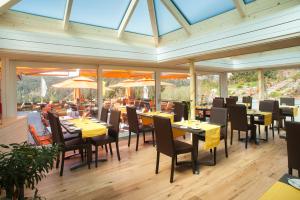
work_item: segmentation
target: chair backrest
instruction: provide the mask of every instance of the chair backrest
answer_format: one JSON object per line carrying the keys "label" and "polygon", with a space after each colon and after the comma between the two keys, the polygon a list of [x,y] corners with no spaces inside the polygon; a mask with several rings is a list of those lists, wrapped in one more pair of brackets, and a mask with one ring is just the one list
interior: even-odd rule
{"label": "chair backrest", "polygon": [[52,113],[53,123],[53,131],[51,126],[51,128],[52,134],[55,135],[56,141],[57,144],[60,145],[65,145],[64,137],[63,134],[59,118],[57,115]]}
{"label": "chair backrest", "polygon": [[227,108],[222,108],[212,107],[210,113],[210,123],[214,123],[217,124],[224,126],[223,128],[222,126],[221,132],[224,136],[227,132],[228,113]]}
{"label": "chair backrest", "polygon": [[56,125],[55,120],[53,115],[54,115],[52,112],[48,111],[48,117],[51,130],[52,138],[53,143],[56,144],[57,144],[59,139],[58,138]]}
{"label": "chair backrest", "polygon": [[224,102],[224,98],[214,98],[213,100],[212,107],[224,108],[225,106]]}
{"label": "chair backrest", "polygon": [[34,126],[30,124],[28,126],[28,130],[30,133],[36,145],[40,145],[41,143],[40,139],[36,130]]}
{"label": "chair backrest", "polygon": [[112,110],[111,113],[109,123],[110,124],[113,126],[109,129],[108,134],[116,139],[118,139],[119,135],[119,131],[120,121],[121,112],[117,110]]}
{"label": "chair backrest", "polygon": [[108,114],[109,110],[107,108],[103,107],[102,107],[101,111],[100,120],[104,122],[107,122],[108,118]]}
{"label": "chair backrest", "polygon": [[252,106],[252,97],[250,96],[245,96],[242,98],[242,102],[245,103],[247,103],[251,105],[249,107],[251,110]]}
{"label": "chair backrest", "polygon": [[184,119],[184,113],[185,105],[183,103],[179,102],[174,102],[174,114],[175,114],[174,118],[174,122],[182,121],[181,120],[183,117]]}
{"label": "chair backrest", "polygon": [[235,98],[226,98],[226,106],[227,108],[233,106],[235,106],[237,101],[236,100]]}
{"label": "chair backrest", "polygon": [[128,119],[129,131],[136,133],[138,133],[139,129],[139,125],[138,118],[136,111],[136,107],[128,106],[126,107],[127,115]]}
{"label": "chair backrest", "polygon": [[155,130],[156,140],[156,147],[159,152],[172,157],[174,155],[175,151],[174,143],[173,138],[173,134],[170,120],[171,119],[158,116],[154,116],[153,118]]}
{"label": "chair backrest", "polygon": [[231,126],[233,130],[247,131],[248,129],[247,112],[246,107],[243,105],[236,105],[229,108],[229,114],[231,118]]}
{"label": "chair backrest", "polygon": [[229,96],[229,98],[231,98],[235,100],[237,103],[238,101],[238,96]]}
{"label": "chair backrest", "polygon": [[259,110],[263,112],[273,112],[274,106],[274,101],[272,100],[262,100],[264,101],[260,101],[259,104]]}
{"label": "chair backrest", "polygon": [[300,129],[300,122],[286,122],[286,131],[287,143],[288,161],[288,167],[294,169],[300,169],[300,159],[299,155],[300,149],[300,133],[299,135]]}
{"label": "chair backrest", "polygon": [[281,97],[280,100],[280,105],[284,105],[283,104],[290,106],[295,106],[295,98],[283,97]]}
{"label": "chair backrest", "polygon": [[141,108],[140,107],[141,101],[139,100],[134,100],[134,105],[136,108],[137,109]]}

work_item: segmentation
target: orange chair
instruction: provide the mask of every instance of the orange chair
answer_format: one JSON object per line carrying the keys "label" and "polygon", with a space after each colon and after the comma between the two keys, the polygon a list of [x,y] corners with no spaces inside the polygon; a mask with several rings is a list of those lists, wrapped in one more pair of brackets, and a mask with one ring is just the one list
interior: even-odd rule
{"label": "orange chair", "polygon": [[34,140],[37,146],[38,145],[45,145],[52,144],[52,140],[51,135],[39,136],[34,126],[32,125],[28,125],[28,129]]}

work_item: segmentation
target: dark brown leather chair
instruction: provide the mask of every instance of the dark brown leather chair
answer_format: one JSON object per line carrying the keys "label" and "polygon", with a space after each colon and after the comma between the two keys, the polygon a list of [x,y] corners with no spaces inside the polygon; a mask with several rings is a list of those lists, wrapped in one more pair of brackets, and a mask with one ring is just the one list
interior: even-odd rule
{"label": "dark brown leather chair", "polygon": [[238,101],[238,96],[229,96],[229,98],[231,98],[235,100],[237,103]]}
{"label": "dark brown leather chair", "polygon": [[231,117],[231,138],[230,142],[232,146],[233,132],[233,130],[237,130],[239,135],[239,141],[240,139],[240,131],[242,131],[246,132],[246,138],[245,147],[247,150],[248,138],[248,131],[251,130],[255,135],[255,129],[256,127],[257,126],[248,124],[247,115],[246,106],[242,105],[235,105],[234,107],[233,105],[229,111],[230,112],[229,114]]}
{"label": "dark brown leather chair", "polygon": [[136,111],[136,107],[130,107],[128,106],[126,107],[128,120],[129,130],[128,147],[130,146],[131,136],[131,132],[136,133],[137,137],[136,144],[136,151],[138,151],[139,138],[139,134],[142,133],[143,133],[144,143],[145,141],[145,133],[148,132],[152,132],[153,147],[154,146],[155,146],[154,132],[154,128],[152,126],[139,124],[138,116],[137,115]]}
{"label": "dark brown leather chair", "polygon": [[100,121],[107,123],[108,118],[108,114],[109,110],[107,108],[103,107],[102,108],[101,110]]}
{"label": "dark brown leather chair", "polygon": [[249,104],[248,109],[252,109],[252,97],[250,96],[245,96],[242,98],[242,102],[245,103]]}
{"label": "dark brown leather chair", "polygon": [[[259,102],[259,110],[263,112],[273,112],[275,105],[274,106],[274,101],[268,101],[264,100]],[[264,125],[264,121],[263,117],[259,117],[254,120],[254,124],[258,125],[258,129],[259,135],[261,135],[260,126],[263,125]],[[265,129],[266,139],[264,140],[268,141],[268,126],[265,126]],[[272,130],[273,140],[274,138],[274,122],[272,118]],[[272,117],[273,119],[273,116]]]}
{"label": "dark brown leather chair", "polygon": [[[65,153],[69,151],[79,150],[79,153],[80,151],[82,161],[84,160],[83,151],[83,150],[88,148],[88,145],[83,141],[82,137],[77,137],[77,138],[71,140],[65,141],[63,135],[62,129],[60,123],[59,117],[54,114],[53,115],[53,131],[52,129],[53,138],[55,138],[55,142],[59,145],[61,156],[61,163],[60,176],[64,175],[63,174],[64,167]],[[88,165],[90,169],[90,163],[88,160]],[[60,161],[58,160],[57,162],[59,163]],[[81,136],[81,132],[80,135]]]}
{"label": "dark brown leather chair", "polygon": [[[280,97],[280,105],[284,105],[284,104],[288,106],[295,106],[295,98],[282,97],[281,99]],[[286,117],[290,117],[292,122],[293,120],[294,122],[294,117],[293,110],[288,108],[281,108],[282,114],[284,117],[284,121],[286,121]]]}
{"label": "dark brown leather chair", "polygon": [[226,98],[226,106],[227,108],[231,106],[235,106],[237,101],[236,100],[235,98]]}
{"label": "dark brown leather chair", "polygon": [[121,160],[119,150],[119,143],[118,145],[119,137],[119,132],[120,118],[121,112],[116,110],[112,110],[111,113],[109,123],[109,124],[113,126],[108,130],[108,134],[106,135],[94,137],[92,138],[91,142],[95,147],[95,161],[96,159],[95,165],[97,168],[98,164],[98,146],[102,146],[108,144],[109,144],[110,151],[111,155],[113,154],[112,151],[111,143],[115,143],[116,145],[116,149],[119,162]]}
{"label": "dark brown leather chair", "polygon": [[159,166],[160,153],[164,154],[172,158],[171,169],[170,182],[172,183],[173,182],[174,172],[175,163],[177,155],[181,154],[190,153],[191,153],[192,161],[192,166],[193,172],[195,171],[194,167],[195,161],[193,150],[193,146],[190,144],[176,140],[173,139],[173,135],[172,130],[170,119],[158,116],[153,116],[155,130],[156,138],[156,144],[157,154],[156,165],[156,169],[155,173],[158,174]]}
{"label": "dark brown leather chair", "polygon": [[174,122],[177,122],[182,120],[182,117],[184,120],[185,106],[183,103],[179,102],[174,102]]}
{"label": "dark brown leather chair", "polygon": [[269,112],[272,112],[272,127],[274,130],[274,124],[275,120],[277,122],[277,126],[278,134],[280,133],[280,129],[282,126],[282,121],[284,120],[284,116],[283,116],[281,111],[279,107],[279,102],[275,100],[263,100],[267,102],[271,102],[273,106],[273,107],[272,111]]}
{"label": "dark brown leather chair", "polygon": [[286,122],[286,131],[287,143],[288,163],[288,170],[290,175],[292,175],[292,169],[297,169],[298,171],[298,177],[300,177],[300,158],[299,154],[300,150],[300,126],[300,122]]}
{"label": "dark brown leather chair", "polygon": [[224,98],[214,98],[213,100],[212,107],[224,108],[225,107]]}
{"label": "dark brown leather chair", "polygon": [[280,105],[285,105],[283,104],[290,106],[295,106],[295,98],[283,97],[281,97],[280,100]]}

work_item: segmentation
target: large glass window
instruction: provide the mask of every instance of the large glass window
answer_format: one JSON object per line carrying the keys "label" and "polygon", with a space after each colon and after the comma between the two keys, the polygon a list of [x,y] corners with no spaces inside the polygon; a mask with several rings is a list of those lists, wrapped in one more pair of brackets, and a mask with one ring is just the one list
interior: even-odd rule
{"label": "large glass window", "polygon": [[211,104],[214,98],[220,96],[219,79],[219,75],[204,75],[200,76],[197,76],[197,100],[196,104],[199,105]]}
{"label": "large glass window", "polygon": [[191,0],[187,1],[179,0],[172,0],[173,2],[190,24],[193,24],[207,19],[221,14],[231,10],[235,8],[235,3],[231,0]]}
{"label": "large glass window", "polygon": [[12,10],[17,11],[23,12],[36,15],[60,19],[63,19],[66,4],[66,0],[22,0],[14,6],[13,5]]}
{"label": "large glass window", "polygon": [[130,0],[108,0],[110,1],[104,0],[74,0],[70,17],[70,20],[76,22],[93,25],[110,28],[114,29],[118,29],[119,26],[129,5]]}

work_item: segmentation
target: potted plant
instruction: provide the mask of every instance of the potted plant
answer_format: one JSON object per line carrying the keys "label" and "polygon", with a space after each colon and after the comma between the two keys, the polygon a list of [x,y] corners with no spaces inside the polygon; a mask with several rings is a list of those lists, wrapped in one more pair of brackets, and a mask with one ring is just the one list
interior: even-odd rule
{"label": "potted plant", "polygon": [[[36,184],[44,177],[45,177],[47,172],[52,168],[58,152],[57,146],[34,146],[25,142],[18,144],[16,143],[8,145],[0,144],[0,189],[5,189],[7,199],[24,199],[24,187],[28,188],[35,189]],[[35,194],[37,194],[37,189]]]}

